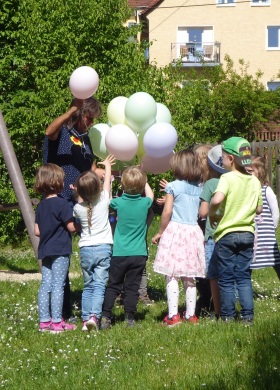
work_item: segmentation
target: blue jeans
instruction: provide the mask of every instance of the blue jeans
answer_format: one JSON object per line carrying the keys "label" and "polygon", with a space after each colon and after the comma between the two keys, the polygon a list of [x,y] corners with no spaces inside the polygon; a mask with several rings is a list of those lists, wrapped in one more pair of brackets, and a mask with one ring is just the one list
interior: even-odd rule
{"label": "blue jeans", "polygon": [[250,266],[253,257],[254,235],[249,232],[234,232],[225,235],[220,240],[216,242],[215,251],[218,257],[219,283],[221,299],[221,316],[223,320],[229,320],[234,319],[236,313],[235,310],[235,304],[236,300],[235,289],[238,291],[241,308],[241,312],[240,312],[242,319],[253,319],[254,313],[253,290],[252,290]]}
{"label": "blue jeans", "polygon": [[112,253],[110,244],[99,245],[80,247],[81,264],[84,280],[84,289],[82,295],[82,317],[85,322],[94,314],[97,318],[101,318],[102,307],[104,299],[105,287],[107,282],[110,263]]}
{"label": "blue jeans", "polygon": [[[62,310],[64,295],[64,288],[66,277],[68,272],[69,264],[69,256],[68,255],[64,256],[51,256],[47,257],[42,260],[42,278],[41,285],[39,290],[38,297],[39,314],[40,322],[48,322],[52,318],[53,323],[59,323],[62,319]],[[50,301],[50,293],[51,295],[51,315],[49,305]]]}

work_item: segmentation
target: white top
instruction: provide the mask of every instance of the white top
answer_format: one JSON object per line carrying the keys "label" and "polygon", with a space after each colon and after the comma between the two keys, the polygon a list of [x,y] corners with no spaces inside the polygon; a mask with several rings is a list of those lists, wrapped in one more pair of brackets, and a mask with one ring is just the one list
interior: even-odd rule
{"label": "white top", "polygon": [[105,189],[101,193],[99,201],[95,204],[92,204],[92,212],[91,223],[93,225],[89,229],[88,222],[88,206],[87,202],[78,203],[74,207],[74,217],[79,219],[82,227],[81,237],[79,241],[79,247],[90,246],[104,244],[112,244],[113,242],[111,227],[109,222],[108,215],[109,205],[110,201],[110,197],[109,193]]}

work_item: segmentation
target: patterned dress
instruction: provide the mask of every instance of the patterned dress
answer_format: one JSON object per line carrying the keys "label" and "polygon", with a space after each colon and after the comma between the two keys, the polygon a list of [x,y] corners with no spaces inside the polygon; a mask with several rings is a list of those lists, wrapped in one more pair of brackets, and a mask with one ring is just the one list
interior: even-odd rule
{"label": "patterned dress", "polygon": [[171,220],[164,231],[160,239],[154,265],[154,271],[169,276],[180,277],[205,277],[205,263],[204,236],[197,222],[199,203],[200,203],[201,187],[192,183],[177,180],[168,184],[165,191],[174,197],[174,202]]}
{"label": "patterned dress", "polygon": [[254,256],[253,260],[251,264],[251,269],[257,269],[274,266],[277,264],[280,265],[280,255],[278,246],[276,238],[275,229],[272,216],[271,210],[268,203],[266,195],[267,187],[266,185],[262,187],[263,210],[261,214],[256,216],[255,220],[256,224],[255,241]]}

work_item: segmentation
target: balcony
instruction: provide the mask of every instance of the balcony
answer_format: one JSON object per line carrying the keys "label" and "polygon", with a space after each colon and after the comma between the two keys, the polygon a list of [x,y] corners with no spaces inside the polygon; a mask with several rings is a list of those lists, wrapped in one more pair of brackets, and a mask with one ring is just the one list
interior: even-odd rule
{"label": "balcony", "polygon": [[174,63],[180,62],[183,67],[192,67],[211,66],[215,66],[220,65],[220,50],[221,44],[218,42],[188,42],[184,43],[171,43],[171,63],[176,64]]}

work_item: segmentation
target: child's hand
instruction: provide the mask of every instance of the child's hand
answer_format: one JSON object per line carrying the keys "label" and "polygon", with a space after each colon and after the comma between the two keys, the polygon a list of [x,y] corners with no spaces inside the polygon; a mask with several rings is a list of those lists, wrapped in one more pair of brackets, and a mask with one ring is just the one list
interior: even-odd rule
{"label": "child's hand", "polygon": [[152,243],[154,244],[158,244],[159,241],[161,237],[161,235],[162,234],[158,233],[152,238]]}
{"label": "child's hand", "polygon": [[168,183],[169,182],[164,179],[163,179],[161,180],[160,180],[159,184],[161,191],[164,191],[166,186],[167,186]]}
{"label": "child's hand", "polygon": [[109,154],[104,161],[99,162],[96,164],[103,165],[104,165],[105,169],[107,168],[105,167],[110,167],[115,164],[115,160],[116,160],[114,156],[110,154]]}
{"label": "child's hand", "polygon": [[157,197],[156,202],[158,205],[163,206],[165,203],[166,197],[164,196],[160,197],[162,198],[158,198]]}
{"label": "child's hand", "polygon": [[209,219],[210,225],[214,230],[217,226],[217,225],[221,219],[223,217],[221,216],[216,214],[212,216],[209,215]]}

